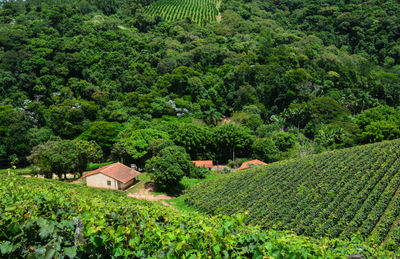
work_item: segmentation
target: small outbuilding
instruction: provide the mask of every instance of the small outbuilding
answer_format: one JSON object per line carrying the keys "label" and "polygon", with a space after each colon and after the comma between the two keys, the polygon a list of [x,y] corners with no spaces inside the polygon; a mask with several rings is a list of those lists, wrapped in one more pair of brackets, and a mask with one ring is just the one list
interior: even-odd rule
{"label": "small outbuilding", "polygon": [[239,168],[239,170],[242,170],[250,168],[256,166],[261,166],[266,165],[268,164],[264,162],[257,159],[249,161],[243,163]]}
{"label": "small outbuilding", "polygon": [[213,161],[211,160],[193,160],[195,161],[191,161],[196,165],[194,166],[200,167],[204,167],[209,169],[210,171],[213,167]]}
{"label": "small outbuilding", "polygon": [[104,188],[108,189],[123,190],[127,188],[136,182],[136,177],[141,173],[129,167],[124,165],[118,162],[105,166],[101,167],[95,170],[88,172],[81,178],[86,178],[86,182],[87,186],[92,187]]}

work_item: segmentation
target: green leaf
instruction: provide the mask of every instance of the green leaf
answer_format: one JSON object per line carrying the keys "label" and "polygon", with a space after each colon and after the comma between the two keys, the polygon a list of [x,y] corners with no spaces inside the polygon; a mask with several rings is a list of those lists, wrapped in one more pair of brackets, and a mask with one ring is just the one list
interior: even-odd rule
{"label": "green leaf", "polygon": [[39,236],[43,239],[48,238],[54,231],[54,224],[49,222],[49,224],[44,224],[41,226]]}
{"label": "green leaf", "polygon": [[14,247],[11,242],[7,241],[6,241],[0,244],[0,251],[2,255],[9,254],[13,251]]}
{"label": "green leaf", "polygon": [[215,254],[219,254],[220,250],[220,246],[219,245],[215,245],[213,248],[213,250]]}
{"label": "green leaf", "polygon": [[68,247],[64,248],[64,255],[69,257],[70,258],[74,258],[76,256],[77,252],[77,247],[75,246],[71,247]]}
{"label": "green leaf", "polygon": [[46,248],[46,252],[44,256],[44,259],[49,259],[54,258],[54,257],[56,250],[51,246],[47,246]]}

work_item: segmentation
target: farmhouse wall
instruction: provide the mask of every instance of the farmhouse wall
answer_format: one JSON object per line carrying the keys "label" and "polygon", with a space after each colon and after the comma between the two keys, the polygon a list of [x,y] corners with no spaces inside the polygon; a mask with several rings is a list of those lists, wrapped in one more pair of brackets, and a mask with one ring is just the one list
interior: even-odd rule
{"label": "farmhouse wall", "polygon": [[[100,173],[86,177],[87,185],[88,186],[93,187],[97,187],[111,189],[118,189],[118,181],[112,178]],[[109,185],[108,186],[107,181],[111,181],[111,185]]]}
{"label": "farmhouse wall", "polygon": [[118,182],[118,186],[120,190],[123,190],[127,188],[133,184],[134,184],[135,180],[136,179],[133,179],[131,180],[126,183]]}

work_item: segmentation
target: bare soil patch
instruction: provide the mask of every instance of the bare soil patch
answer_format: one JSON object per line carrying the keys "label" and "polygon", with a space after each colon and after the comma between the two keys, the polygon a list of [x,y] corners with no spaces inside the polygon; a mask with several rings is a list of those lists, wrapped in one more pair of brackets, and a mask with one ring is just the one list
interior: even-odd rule
{"label": "bare soil patch", "polygon": [[134,193],[128,193],[127,195],[130,197],[151,201],[161,201],[162,204],[166,206],[170,206],[169,204],[161,200],[169,200],[173,197],[163,194],[157,195],[153,195],[150,193],[154,191],[154,187],[153,183],[149,182],[144,185],[144,188],[140,189],[138,192]]}

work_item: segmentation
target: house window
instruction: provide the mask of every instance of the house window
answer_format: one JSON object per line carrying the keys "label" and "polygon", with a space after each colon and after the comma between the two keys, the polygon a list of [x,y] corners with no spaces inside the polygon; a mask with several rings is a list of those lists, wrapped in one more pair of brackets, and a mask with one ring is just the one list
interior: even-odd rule
{"label": "house window", "polygon": [[107,185],[110,186],[111,186],[111,181],[107,181]]}

